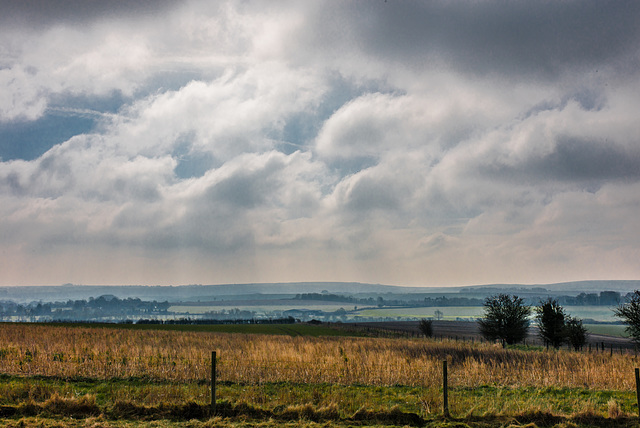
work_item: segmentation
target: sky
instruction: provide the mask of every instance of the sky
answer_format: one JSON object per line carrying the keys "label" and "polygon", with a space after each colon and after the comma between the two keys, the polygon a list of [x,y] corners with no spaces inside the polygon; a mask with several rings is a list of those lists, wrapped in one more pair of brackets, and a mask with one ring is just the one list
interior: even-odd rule
{"label": "sky", "polygon": [[0,285],[115,284],[163,285],[317,281],[351,281],[414,286],[437,286],[506,283],[538,284],[594,279],[640,279],[640,2],[597,0],[551,2],[363,0],[253,1],[0,0]]}

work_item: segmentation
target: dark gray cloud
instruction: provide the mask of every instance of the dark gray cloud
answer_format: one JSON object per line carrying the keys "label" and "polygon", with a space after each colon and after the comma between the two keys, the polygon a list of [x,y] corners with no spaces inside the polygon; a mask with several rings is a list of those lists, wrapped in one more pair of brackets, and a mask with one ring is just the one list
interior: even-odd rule
{"label": "dark gray cloud", "polygon": [[636,181],[640,179],[640,151],[637,147],[631,150],[621,147],[612,141],[602,140],[584,140],[573,137],[566,137],[560,136],[552,153],[515,168],[506,168],[493,171],[495,177],[519,177],[528,181],[552,181],[556,180],[574,182],[586,182],[592,185],[621,180],[626,181]]}
{"label": "dark gray cloud", "polygon": [[263,170],[259,172],[242,173],[222,180],[210,189],[210,197],[214,204],[228,204],[237,209],[242,209],[255,208],[265,202],[267,196],[271,189],[278,188],[277,183],[270,183],[271,179]]}
{"label": "dark gray cloud", "polygon": [[347,201],[345,202],[346,208],[354,210],[361,214],[370,212],[377,209],[389,210],[399,208],[401,201],[407,196],[398,192],[396,188],[392,187],[393,183],[388,180],[379,180],[366,177],[357,180],[349,192]]}
{"label": "dark gray cloud", "polygon": [[424,2],[402,1],[376,2],[363,1],[343,3],[322,9],[315,23],[316,46],[321,50],[328,48],[338,50],[343,46],[353,43],[372,56],[384,62],[392,61],[417,67],[452,66],[457,70],[472,74],[494,73],[511,77],[526,76],[552,78],[566,71],[572,72],[586,68],[611,67],[624,72],[638,65],[640,32],[640,4],[633,1],[588,1],[539,2],[507,2],[499,1],[453,2],[442,1]]}
{"label": "dark gray cloud", "polygon": [[142,0],[138,1],[118,0],[23,0],[19,1],[1,0],[0,5],[1,12],[0,21],[5,25],[12,25],[35,29],[56,24],[77,24],[84,25],[96,20],[106,18],[122,17],[133,18],[137,16],[148,15],[163,13],[180,4],[174,0]]}

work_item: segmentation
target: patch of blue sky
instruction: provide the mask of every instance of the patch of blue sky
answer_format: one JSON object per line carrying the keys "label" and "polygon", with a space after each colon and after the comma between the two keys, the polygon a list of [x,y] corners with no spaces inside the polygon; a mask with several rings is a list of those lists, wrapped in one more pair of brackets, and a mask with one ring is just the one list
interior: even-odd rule
{"label": "patch of blue sky", "polygon": [[192,136],[188,135],[182,138],[173,151],[172,155],[178,162],[174,170],[177,177],[181,179],[198,178],[202,176],[209,170],[217,166],[213,155],[209,152],[197,151],[193,151],[191,140]]}
{"label": "patch of blue sky", "polygon": [[[313,143],[324,123],[328,119],[339,109],[354,99],[369,93],[396,93],[397,91],[392,88],[385,82],[381,80],[356,81],[345,77],[338,73],[332,73],[328,78],[329,89],[324,95],[318,106],[312,110],[303,111],[289,117],[279,135],[269,134],[272,139],[282,141],[277,146],[278,150],[286,154],[290,154],[296,151],[304,151],[312,148]],[[350,166],[343,162],[341,168],[346,166],[347,170],[352,171],[375,164],[374,159],[359,159]]]}
{"label": "patch of blue sky", "polygon": [[53,147],[66,141],[74,136],[92,132],[104,115],[116,113],[129,99],[116,90],[107,96],[96,97],[83,96],[51,95],[45,115],[33,121],[22,121],[0,122],[0,160],[5,161],[20,159],[28,161],[36,159]]}
{"label": "patch of blue sky", "polygon": [[56,145],[64,142],[76,135],[90,132],[95,124],[95,117],[74,115],[60,114],[54,112],[46,115],[35,121],[0,123],[0,158],[4,161],[15,160],[19,159],[28,161],[36,159]]}

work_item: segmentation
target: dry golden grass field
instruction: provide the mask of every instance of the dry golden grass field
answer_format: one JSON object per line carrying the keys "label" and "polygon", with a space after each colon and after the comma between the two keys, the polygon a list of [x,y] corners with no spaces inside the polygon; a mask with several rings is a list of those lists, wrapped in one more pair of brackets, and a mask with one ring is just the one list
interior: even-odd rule
{"label": "dry golden grass field", "polygon": [[[27,402],[34,406],[33,414],[44,413],[51,400],[86,400],[96,408],[89,415],[103,417],[105,426],[123,418],[122,406],[161,408],[169,406],[200,406],[192,416],[202,419],[210,399],[211,351],[217,351],[217,391],[221,410],[248,406],[272,419],[282,412],[293,412],[293,417],[311,423],[323,414],[327,422],[350,421],[356,414],[369,411],[400,415],[415,415],[418,419],[397,419],[410,424],[426,424],[442,416],[442,361],[448,361],[451,414],[473,425],[474,418],[498,418],[499,423],[519,417],[528,423],[527,415],[544,415],[532,422],[544,425],[540,420],[585,426],[580,419],[622,424],[637,423],[634,370],[639,364],[635,353],[546,351],[541,349],[503,349],[496,345],[422,339],[395,339],[357,337],[301,336],[153,330],[73,326],[58,326],[0,323],[0,364],[2,375],[0,386],[0,405],[15,408],[5,411],[7,425],[29,414],[15,409]],[[156,414],[160,419],[176,417],[175,411]],[[220,427],[230,422],[217,416]],[[132,411],[130,417],[138,416],[139,410]]]}

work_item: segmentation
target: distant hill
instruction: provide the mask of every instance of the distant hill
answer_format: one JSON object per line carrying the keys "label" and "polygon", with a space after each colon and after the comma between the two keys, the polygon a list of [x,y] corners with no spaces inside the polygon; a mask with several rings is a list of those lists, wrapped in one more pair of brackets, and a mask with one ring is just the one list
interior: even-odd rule
{"label": "distant hill", "polygon": [[252,295],[276,295],[293,296],[299,293],[318,293],[325,291],[329,293],[354,294],[366,292],[380,293],[397,292],[398,287],[375,284],[332,282],[305,282],[303,283],[262,283],[240,284],[198,285],[166,286],[147,286],[133,285],[129,286],[89,285],[79,285],[67,284],[59,286],[28,286],[0,287],[0,300],[10,300],[20,302],[28,302],[41,300],[46,302],[87,299],[104,295],[111,295],[121,298],[139,298],[143,300],[172,301],[184,301],[211,300],[222,297],[235,298]]}
{"label": "distant hill", "polygon": [[557,283],[529,285],[511,284],[499,284],[462,287],[463,292],[483,290],[491,289],[503,291],[517,292],[520,291],[537,292],[542,289],[546,290],[552,294],[557,294],[576,295],[582,292],[589,293],[596,293],[602,291],[616,291],[625,294],[635,290],[640,289],[640,280],[588,280],[584,281],[578,281]]}
{"label": "distant hill", "polygon": [[369,295],[410,294],[443,295],[461,294],[480,297],[501,292],[514,294],[557,295],[576,295],[582,292],[591,293],[608,290],[617,291],[623,294],[640,288],[640,280],[619,281],[615,280],[598,280],[532,285],[510,284],[495,284],[471,286],[443,287],[410,287],[350,282],[316,282],[268,283],[165,286],[147,286],[133,285],[129,286],[89,285],[31,286],[0,287],[0,300],[9,300],[23,303],[37,301],[49,302],[73,300],[85,300],[105,295],[115,296],[121,299],[136,298],[147,300],[178,302],[183,301],[212,301],[220,298],[241,300],[261,296],[273,296],[273,298],[285,298],[301,293],[326,293],[346,295]]}

